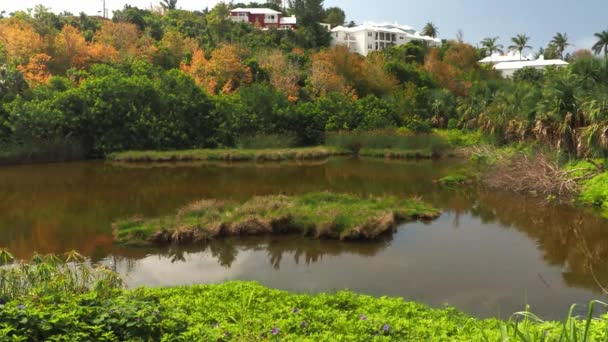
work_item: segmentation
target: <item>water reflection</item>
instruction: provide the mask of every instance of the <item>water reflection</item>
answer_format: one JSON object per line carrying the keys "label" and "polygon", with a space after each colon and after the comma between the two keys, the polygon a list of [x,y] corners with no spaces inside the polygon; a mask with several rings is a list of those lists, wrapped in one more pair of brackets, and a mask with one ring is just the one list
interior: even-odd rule
{"label": "water reflection", "polygon": [[[346,288],[372,294],[401,296],[439,306],[446,302],[480,316],[504,314],[519,310],[528,302],[544,317],[560,317],[573,302],[583,303],[603,297],[600,285],[608,287],[608,223],[594,213],[565,206],[547,204],[543,200],[474,188],[448,190],[437,186],[433,181],[463,166],[459,161],[386,162],[375,160],[333,159],[329,161],[302,164],[174,165],[127,167],[99,162],[9,167],[0,168],[0,246],[5,246],[22,258],[27,258],[35,251],[43,253],[62,253],[75,248],[96,261],[111,263],[126,276],[129,285],[176,285],[237,279],[256,280],[270,286],[297,291],[312,292]],[[293,236],[218,240],[205,245],[182,248],[152,249],[126,248],[112,244],[110,223],[119,218],[136,214],[149,216],[164,215],[193,200],[205,197],[242,200],[254,195],[309,192],[324,190],[368,194],[394,194],[400,196],[418,196],[444,210],[444,216],[430,224],[414,223],[401,226],[395,234],[375,243],[359,244],[309,239]]]}

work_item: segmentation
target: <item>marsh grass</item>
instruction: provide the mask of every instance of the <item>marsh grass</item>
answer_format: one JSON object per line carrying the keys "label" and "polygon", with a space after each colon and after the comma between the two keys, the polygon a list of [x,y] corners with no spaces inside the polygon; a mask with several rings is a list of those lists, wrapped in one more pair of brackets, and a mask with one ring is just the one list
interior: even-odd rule
{"label": "marsh grass", "polygon": [[88,263],[83,256],[75,252],[67,253],[64,258],[53,255],[44,256],[36,255],[29,261],[16,261],[8,251],[0,249],[0,299],[6,301],[25,296],[48,297],[71,295],[85,293],[93,290],[100,294],[106,294],[123,286],[121,278],[105,266],[99,266],[95,267]]}
{"label": "marsh grass", "polygon": [[377,130],[373,131],[344,131],[327,133],[325,141],[327,146],[332,146],[349,150],[353,153],[367,156],[396,158],[429,158],[435,156],[439,156],[447,150],[450,146],[446,139],[436,134],[415,134],[409,131],[395,130]]}
{"label": "marsh grass", "polygon": [[326,159],[332,156],[349,155],[348,151],[337,148],[329,147],[310,147],[306,148],[270,149],[206,149],[174,151],[129,151],[110,154],[107,159],[117,162],[137,163],[160,162],[179,162],[202,161],[241,162],[271,162]]}
{"label": "marsh grass", "polygon": [[397,223],[410,220],[436,218],[439,214],[437,210],[417,200],[409,199],[405,200],[392,197],[370,197],[364,198],[351,195],[323,192],[290,197],[281,195],[255,197],[243,203],[212,200],[203,200],[189,204],[172,216],[150,219],[136,218],[119,221],[114,224],[115,237],[119,242],[127,244],[154,244],[173,243],[180,244],[198,242],[218,237],[240,235],[281,234],[297,233],[307,236],[346,240],[371,240],[392,231]]}
{"label": "marsh grass", "polygon": [[297,139],[295,136],[287,134],[256,134],[254,135],[250,135],[242,136],[237,139],[236,144],[237,148],[242,149],[280,149],[293,148],[297,147]]}

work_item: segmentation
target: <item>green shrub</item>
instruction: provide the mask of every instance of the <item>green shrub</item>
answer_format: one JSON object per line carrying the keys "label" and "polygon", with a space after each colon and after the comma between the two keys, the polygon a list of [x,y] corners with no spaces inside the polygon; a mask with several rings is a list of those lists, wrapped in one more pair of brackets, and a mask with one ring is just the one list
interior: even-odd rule
{"label": "green shrub", "polygon": [[579,198],[581,202],[588,204],[602,207],[608,209],[608,173],[603,173],[597,176],[596,176],[585,183]]}

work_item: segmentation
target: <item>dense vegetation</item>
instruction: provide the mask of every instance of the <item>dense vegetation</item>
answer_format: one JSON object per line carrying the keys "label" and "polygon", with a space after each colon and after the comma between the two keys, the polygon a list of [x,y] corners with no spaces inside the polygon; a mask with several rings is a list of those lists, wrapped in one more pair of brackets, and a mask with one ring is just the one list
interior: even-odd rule
{"label": "dense vegetation", "polygon": [[[606,60],[592,57],[590,52],[580,51],[566,56],[572,64],[565,69],[522,70],[511,80],[504,80],[490,68],[476,63],[481,57],[498,49],[496,38],[485,40],[480,49],[459,41],[446,41],[438,48],[412,43],[362,57],[342,48],[328,48],[329,34],[316,23],[326,21],[338,25],[345,14],[338,8],[324,9],[321,0],[297,0],[287,11],[296,15],[301,23],[298,30],[260,30],[248,24],[231,22],[228,18],[229,5],[223,3],[202,12],[178,10],[167,4],[155,11],[128,6],[114,13],[112,20],[67,13],[55,14],[40,6],[29,12],[17,12],[0,20],[0,158],[4,161],[96,157],[123,150],[169,150],[194,148],[239,147],[262,136],[284,137],[289,147],[323,143],[325,132],[380,129],[404,127],[415,132],[429,132],[433,127],[481,130],[499,142],[538,141],[575,156],[603,156],[608,149],[607,106],[608,69]],[[568,37],[560,33],[543,53],[563,56]],[[513,50],[527,49],[527,36],[521,35],[513,39]],[[430,23],[424,30],[436,34],[438,28]],[[278,8],[275,3],[252,5]],[[600,35],[596,52],[602,52]]]}
{"label": "dense vegetation", "polygon": [[392,232],[398,222],[411,220],[436,218],[439,214],[437,210],[417,200],[401,200],[393,197],[363,198],[351,195],[328,193],[311,193],[292,197],[282,195],[254,197],[243,203],[205,199],[190,204],[179,210],[176,215],[161,218],[149,219],[136,218],[120,221],[115,224],[115,236],[118,241],[129,244],[163,244],[172,243],[179,244],[200,243],[213,238],[236,235],[291,234],[295,233],[318,238],[328,238],[344,240],[373,240],[384,234]]}
{"label": "dense vegetation", "polygon": [[[0,339],[15,341],[71,341],[80,340],[113,341],[119,340],[140,341],[158,340],[171,341],[195,340],[232,341],[281,340],[296,341],[446,341],[606,341],[607,316],[592,320],[593,304],[589,316],[582,319],[570,315],[562,322],[544,322],[529,312],[515,313],[508,321],[474,319],[452,308],[434,309],[398,298],[375,298],[342,291],[331,294],[306,295],[274,290],[250,282],[230,282],[219,285],[206,285],[172,288],[123,290],[116,274],[104,267],[93,268],[73,252],[66,258],[36,256],[31,262],[12,263],[12,257],[7,251],[0,251],[0,285]],[[12,279],[25,279],[25,275],[33,282],[14,283]]]}

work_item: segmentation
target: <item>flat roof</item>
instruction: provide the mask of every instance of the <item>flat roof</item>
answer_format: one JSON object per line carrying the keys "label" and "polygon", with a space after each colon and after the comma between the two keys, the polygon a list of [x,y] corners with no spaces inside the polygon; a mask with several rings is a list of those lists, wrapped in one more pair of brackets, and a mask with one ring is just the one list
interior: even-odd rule
{"label": "flat roof", "polygon": [[268,8],[237,8],[230,11],[231,13],[234,12],[244,13],[257,14],[281,14],[281,12]]}
{"label": "flat roof", "polygon": [[499,70],[506,70],[521,69],[527,67],[536,67],[553,66],[557,65],[558,66],[568,65],[569,63],[559,59],[552,59],[546,60],[543,58],[536,59],[538,60],[525,61],[505,62],[499,63],[494,66],[494,69]]}

